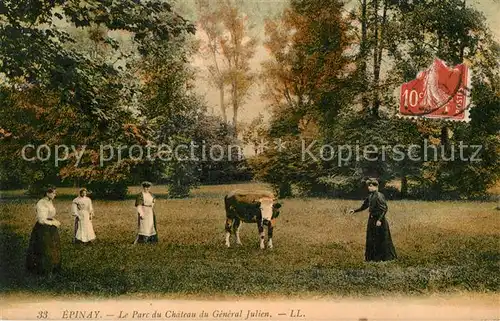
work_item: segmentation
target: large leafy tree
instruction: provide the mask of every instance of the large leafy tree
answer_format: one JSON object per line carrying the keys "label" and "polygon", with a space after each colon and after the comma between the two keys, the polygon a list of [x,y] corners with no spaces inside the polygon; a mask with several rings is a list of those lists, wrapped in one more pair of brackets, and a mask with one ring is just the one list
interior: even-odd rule
{"label": "large leafy tree", "polygon": [[250,70],[250,61],[255,54],[257,39],[251,32],[252,26],[248,17],[243,10],[242,1],[226,0],[209,1],[205,0],[197,0],[199,26],[204,32],[206,40],[201,48],[204,57],[209,63],[208,67],[210,83],[219,90],[221,113],[224,121],[227,121],[227,105],[225,101],[225,91],[229,91],[229,101],[233,114],[232,124],[234,128],[235,137],[238,133],[238,121],[239,113],[256,79],[256,75]]}
{"label": "large leafy tree", "polygon": [[[317,140],[318,144],[310,151],[318,155],[318,146],[324,143],[345,144],[362,149],[371,143],[379,147],[378,152],[368,156],[378,161],[353,158],[339,166],[338,155],[327,162],[317,161],[298,162],[296,155],[300,150],[290,149],[281,154],[273,151],[261,156],[257,167],[259,176],[278,186],[284,181],[291,182],[308,191],[322,190],[322,185],[328,189],[354,191],[364,176],[378,176],[384,183],[393,179],[401,179],[402,194],[420,197],[473,197],[482,195],[498,178],[499,168],[498,157],[499,145],[498,136],[499,120],[496,116],[499,106],[499,45],[493,40],[481,14],[462,1],[396,1],[362,0],[358,9],[351,14],[354,29],[358,37],[357,45],[346,48],[355,55],[354,64],[332,65],[328,73],[323,73],[329,54],[336,62],[351,61],[343,49],[329,51],[340,37],[325,42],[332,33],[327,23],[337,22],[330,27],[340,29],[339,15],[330,15],[322,21],[323,13],[334,12],[335,4],[317,3],[311,4],[306,1],[294,1],[280,22],[269,22],[267,27],[268,45],[273,59],[264,66],[266,86],[265,96],[273,112],[270,133],[271,137],[285,137],[300,144],[300,139]],[[405,121],[396,117],[395,89],[402,83],[414,79],[417,73],[427,67],[435,56],[452,65],[466,61],[473,73],[471,96],[475,106],[471,111],[472,122],[468,123],[444,123],[434,120]],[[423,146],[423,141],[449,155],[452,143],[457,150],[459,143],[482,146],[481,162],[433,160],[424,161],[423,157],[429,150],[416,152],[408,147],[412,144]],[[388,147],[400,144],[398,156],[391,150],[382,155],[380,147]],[[464,157],[470,157],[474,150],[466,149]],[[294,176],[293,170],[304,174],[299,178]],[[409,155],[421,158],[417,162],[410,159]],[[323,38],[321,30],[330,30]],[[402,152],[405,156],[402,160],[397,160]],[[314,27],[304,28],[309,23]]]}
{"label": "large leafy tree", "polygon": [[[362,0],[358,11],[360,42],[357,70],[364,80],[360,103],[368,116],[351,114],[340,127],[333,130],[346,141],[358,142],[362,145],[372,142],[387,146],[417,144],[423,147],[425,139],[429,148],[418,153],[419,161],[406,159],[395,161],[389,156],[384,163],[368,162],[361,166],[367,174],[376,176],[385,181],[396,178],[402,180],[401,193],[406,197],[410,190],[415,197],[433,198],[454,197],[474,197],[483,194],[498,178],[499,165],[496,161],[498,153],[498,140],[494,133],[500,124],[492,111],[498,107],[498,46],[492,38],[481,13],[466,5],[466,1],[396,1]],[[475,106],[471,111],[472,120],[469,124],[457,123],[447,123],[437,120],[422,119],[409,122],[395,117],[397,102],[393,96],[395,89],[404,82],[414,79],[418,73],[430,65],[435,56],[452,65],[464,62],[468,64],[473,73],[471,97]],[[461,141],[465,145],[483,145],[481,162],[469,162],[458,159],[458,148]],[[455,160],[451,161],[442,160],[440,156],[434,161],[434,150],[441,154],[452,155],[451,144],[457,149]],[[477,127],[480,123],[487,124],[493,132],[480,131]],[[465,154],[466,159],[473,155],[470,147]],[[403,148],[405,156],[412,152],[407,148]],[[425,162],[424,155],[432,155]],[[360,85],[358,80],[354,85]]]}
{"label": "large leafy tree", "polygon": [[269,181],[280,191],[280,195],[285,196],[291,193],[291,184],[298,183],[306,193],[320,185],[319,181],[322,175],[328,175],[328,165],[309,159],[303,162],[300,150],[302,140],[315,140],[326,141],[331,127],[337,122],[337,118],[353,96],[349,84],[353,69],[353,59],[348,52],[352,41],[348,19],[342,15],[343,4],[334,0],[323,2],[303,0],[305,1],[292,1],[290,8],[286,9],[280,19],[266,21],[266,47],[270,51],[271,59],[263,63],[262,81],[266,84],[263,97],[269,104],[272,114],[269,139],[281,139],[288,148],[281,150],[269,150],[254,161],[255,167],[258,171],[257,176]]}
{"label": "large leafy tree", "polygon": [[242,140],[244,145],[252,147],[255,155],[263,151],[259,150],[259,145],[262,145],[267,138],[268,129],[264,121],[264,115],[260,112],[259,115],[253,119],[249,123],[245,125],[245,129],[242,132]]}
{"label": "large leafy tree", "polygon": [[[500,107],[500,69],[498,63],[500,56],[499,45],[493,38],[486,24],[484,16],[461,0],[448,0],[446,1],[426,1],[404,2],[399,5],[393,28],[390,30],[393,41],[389,43],[391,57],[395,62],[390,73],[394,82],[399,83],[413,79],[418,72],[428,67],[434,57],[438,57],[451,66],[461,63],[467,63],[472,72],[472,87],[468,92],[474,107],[470,111],[472,119],[470,123],[445,123],[438,121],[418,121],[420,139],[434,140],[435,147],[443,148],[447,155],[453,154],[450,145],[479,145],[482,149],[479,162],[469,162],[457,158],[453,161],[429,161],[423,163],[419,174],[413,177],[421,186],[419,190],[426,193],[425,197],[469,197],[480,196],[499,178],[500,168],[498,161],[499,142],[497,134],[500,125],[500,121],[495,113]],[[469,148],[465,153],[466,158],[472,157],[473,149]]]}
{"label": "large leafy tree", "polygon": [[276,118],[281,119],[291,127],[286,130],[298,133],[298,128],[310,122],[320,123],[325,126],[331,122],[335,122],[335,118],[350,99],[351,93],[347,85],[350,80],[353,59],[347,53],[352,40],[350,32],[349,21],[342,16],[343,4],[335,0],[323,2],[305,1],[293,1],[290,8],[285,10],[281,19],[266,21],[266,32],[267,38],[264,44],[269,51],[272,58],[263,63],[262,79],[266,84],[263,98],[268,101]]}
{"label": "large leafy tree", "polygon": [[[5,163],[15,163],[21,170],[23,180],[30,184],[31,190],[35,190],[43,184],[62,178],[76,179],[99,186],[107,184],[124,186],[131,166],[135,165],[134,161],[113,162],[100,167],[100,145],[141,144],[146,138],[134,115],[132,103],[139,87],[130,81],[132,68],[126,63],[128,58],[119,42],[109,36],[111,31],[116,30],[129,34],[139,56],[148,55],[150,48],[147,44],[153,41],[169,41],[180,33],[194,31],[194,27],[175,13],[168,3],[160,1],[85,1],[41,1],[5,1],[0,4],[0,60],[2,119],[0,126],[4,134],[1,141]],[[54,145],[87,145],[78,167],[74,166],[77,160],[76,153],[69,153],[69,159],[57,168],[52,163],[37,161],[27,163],[19,157],[21,148],[29,143],[37,146],[45,143],[54,149]],[[68,29],[77,28],[88,30],[91,43],[113,56],[112,60],[96,50],[90,55],[88,47],[78,45],[79,37]],[[123,191],[116,193],[116,188],[101,188],[102,192],[123,196]],[[126,151],[121,157],[127,158]]]}

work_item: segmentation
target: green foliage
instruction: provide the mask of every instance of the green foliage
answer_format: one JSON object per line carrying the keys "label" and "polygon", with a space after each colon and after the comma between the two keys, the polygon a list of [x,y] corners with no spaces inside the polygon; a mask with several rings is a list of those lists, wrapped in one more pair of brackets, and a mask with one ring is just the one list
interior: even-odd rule
{"label": "green foliage", "polygon": [[[200,146],[196,155],[201,160],[198,164],[200,182],[207,184],[220,184],[238,181],[247,181],[252,178],[252,174],[249,168],[246,160],[243,156],[243,148],[241,142],[236,139],[234,135],[234,130],[232,126],[228,126],[221,118],[208,115],[200,116],[194,137],[194,141]],[[221,146],[213,149],[214,158],[210,157],[210,150],[212,146]],[[223,151],[222,158],[218,153]],[[203,146],[205,146],[205,152],[203,152]]]}
{"label": "green foliage", "polygon": [[[6,2],[1,13],[3,22],[0,29],[0,37],[2,44],[0,55],[2,61],[0,72],[5,73],[9,86],[16,80],[38,85],[45,89],[54,90],[61,93],[61,100],[98,119],[111,118],[110,111],[102,108],[110,107],[106,102],[113,97],[115,90],[122,88],[119,81],[111,81],[119,71],[108,62],[100,63],[76,51],[65,49],[65,44],[75,41],[65,30],[58,27],[56,21],[65,19],[67,23],[76,27],[86,27],[94,25],[104,25],[110,30],[125,30],[133,33],[139,50],[142,54],[147,53],[146,41],[165,40],[186,30],[194,30],[182,18],[175,15],[168,4],[160,1],[149,1],[145,4],[134,1],[123,1],[119,3],[111,1],[87,1],[83,7],[79,1],[63,1],[55,2],[36,1]],[[98,38],[99,42],[108,42],[116,50],[115,42],[108,38]],[[168,13],[170,19],[161,21],[157,15],[162,12]]]}
{"label": "green foliage", "polygon": [[[500,130],[500,94],[494,92],[490,86],[477,80],[473,82],[472,99],[475,105],[471,110],[471,122],[467,124],[459,124],[453,127],[454,135],[450,140],[455,146],[455,154],[458,159],[459,152],[457,147],[461,144],[470,146],[464,149],[463,156],[468,160],[475,154],[476,161],[463,161],[459,160],[437,163],[431,171],[432,175],[426,180],[422,180],[422,187],[436,191],[431,197],[436,199],[436,194],[443,198],[487,198],[487,190],[495,184],[500,178],[500,138],[497,134]],[[448,150],[448,156],[453,152]]]}
{"label": "green foliage", "polygon": [[176,149],[175,147],[182,144],[182,145],[189,146],[191,140],[182,136],[176,136],[178,135],[169,138],[172,145],[177,152],[166,164],[164,172],[166,182],[169,189],[169,197],[174,198],[183,198],[188,197],[192,188],[196,187],[199,181],[197,162],[191,158],[191,154],[187,149],[183,148]]}
{"label": "green foliage", "polygon": [[294,157],[301,154],[295,154],[289,150],[281,152],[273,150],[268,150],[261,154],[250,159],[249,163],[255,174],[256,179],[269,183],[273,188],[275,193],[281,198],[292,196],[292,184],[296,181],[295,177],[299,172],[300,169],[294,166],[300,163]]}
{"label": "green foliage", "polygon": [[[12,181],[14,176],[34,192],[46,184],[67,180],[95,186],[101,197],[122,198],[126,193],[126,184],[130,179],[129,175],[140,162],[130,160],[128,151],[122,153],[123,163],[116,159],[101,166],[100,161],[100,147],[110,145],[116,151],[120,145],[143,145],[147,143],[148,130],[139,123],[135,113],[141,88],[135,63],[147,64],[147,56],[159,55],[158,47],[150,44],[160,43],[164,46],[180,47],[186,44],[175,37],[194,32],[194,27],[174,12],[168,3],[158,0],[143,2],[129,0],[117,2],[92,0],[83,4],[79,1],[9,1],[0,3],[0,102],[2,106],[0,128],[1,132],[2,164],[12,163],[19,168],[19,172],[9,173],[9,166],[2,167],[1,174],[2,180]],[[27,144],[32,144],[36,147],[45,143],[54,151],[56,144],[79,147],[86,146],[81,162],[76,166],[76,153],[70,153],[69,158],[56,166],[52,157],[49,162],[38,161],[26,162],[20,158],[20,150]],[[176,73],[169,83],[172,88],[183,84],[185,80]],[[131,37],[128,44],[113,37],[118,33],[126,33]],[[172,105],[184,97],[172,97],[168,103]],[[186,59],[180,55],[170,60]]]}
{"label": "green foliage", "polygon": [[[418,2],[413,6],[406,6],[396,13],[399,29],[394,35],[399,40],[392,44],[390,54],[395,60],[393,75],[399,75],[399,81],[407,81],[414,78],[417,72],[427,67],[433,57],[439,57],[451,65],[465,62],[469,64],[473,75],[471,96],[474,107],[470,110],[471,124],[449,124],[445,126],[452,130],[453,136],[447,141],[458,147],[461,141],[464,145],[473,145],[482,146],[482,152],[477,157],[483,160],[479,162],[470,162],[458,160],[450,161],[427,162],[422,164],[421,175],[415,178],[419,184],[414,189],[414,194],[424,198],[465,198],[484,197],[487,189],[493,185],[499,178],[498,150],[499,142],[496,134],[500,125],[500,119],[495,115],[499,107],[499,79],[500,71],[497,63],[500,56],[497,43],[493,39],[485,23],[484,15],[472,8],[465,6],[463,1],[430,1],[433,10],[429,10],[429,3]],[[429,122],[421,134],[422,138],[429,138],[427,129],[439,129],[446,125],[435,122]],[[464,153],[467,158],[474,152],[470,148]],[[439,146],[451,154],[449,146]],[[414,27],[421,24],[421,28]],[[490,130],[484,130],[487,126]]]}
{"label": "green foliage", "polygon": [[[485,23],[482,14],[458,0],[401,2],[372,0],[361,2],[359,8],[350,14],[361,23],[357,26],[343,27],[353,21],[340,19],[340,6],[334,1],[328,5],[319,2],[293,1],[289,10],[285,10],[281,20],[268,22],[266,46],[270,49],[272,58],[264,64],[264,76],[268,85],[264,96],[272,109],[271,125],[268,133],[269,139],[291,137],[295,145],[280,153],[273,151],[260,155],[253,166],[259,178],[272,184],[277,190],[284,183],[284,190],[292,190],[290,186],[296,187],[302,195],[362,196],[363,190],[362,181],[367,177],[377,177],[381,183],[381,189],[394,197],[408,197],[432,199],[485,198],[486,190],[499,180],[499,126],[500,50]],[[466,62],[470,67],[473,75],[471,120],[470,124],[448,123],[426,119],[410,121],[396,117],[394,93],[397,86],[416,77],[417,73],[427,67],[435,56],[444,60],[450,65]],[[362,150],[360,158],[353,157],[347,162],[340,162],[339,155],[334,155],[327,160],[300,159],[301,150],[297,147],[306,142],[307,147],[312,140],[318,143],[310,150],[313,155],[319,155],[324,144],[336,147],[347,145]],[[457,156],[460,145],[481,145],[480,162],[469,162]],[[457,151],[455,160],[425,159],[425,155],[435,149],[450,155],[451,144]],[[358,45],[351,36],[358,27],[359,51],[354,53],[348,45]],[[331,40],[325,31],[333,28],[344,42]],[[395,180],[401,180],[401,192],[385,184]],[[324,69],[332,57],[336,57],[337,68]],[[363,150],[373,144],[379,151],[365,154]],[[342,68],[342,62],[351,67],[340,74],[334,73]],[[464,157],[469,158],[474,152],[473,148],[467,148]],[[446,140],[442,133],[448,131],[453,135]],[[295,30],[293,35],[286,33],[291,29]],[[410,145],[418,145],[419,149],[412,149]],[[390,71],[381,74],[380,68]],[[329,25],[334,21],[338,22],[335,26]],[[284,28],[291,24],[295,28]]]}
{"label": "green foliage", "polygon": [[345,52],[353,40],[349,31],[349,22],[341,14],[343,5],[337,1],[319,2],[318,1],[292,1],[290,8],[285,10],[279,20],[266,22],[266,39],[265,46],[271,51],[271,59],[265,62],[262,78],[267,85],[263,96],[272,108],[271,125],[265,139],[272,141],[278,138],[288,146],[281,151],[271,150],[267,151],[255,159],[252,166],[256,171],[256,177],[272,184],[281,196],[291,196],[293,187],[297,187],[300,193],[306,195],[318,195],[327,193],[328,189],[325,178],[336,175],[329,164],[308,157],[302,160],[302,144],[307,141],[307,146],[313,140],[319,141],[312,153],[317,155],[319,145],[326,140],[323,131],[333,125],[337,118],[353,97],[353,93],[349,86],[352,74],[348,67],[354,58]]}
{"label": "green foliage", "polygon": [[[190,190],[197,186],[199,180],[197,163],[192,157],[189,149],[176,147],[180,145],[190,146],[195,134],[198,123],[205,110],[201,99],[191,92],[191,87],[194,80],[193,70],[189,67],[187,59],[196,49],[196,44],[190,40],[187,34],[181,34],[173,41],[151,41],[147,43],[148,55],[144,57],[140,70],[144,84],[141,98],[143,102],[140,107],[140,116],[150,131],[151,142],[158,147],[167,143],[173,153],[167,157],[160,157],[154,161],[154,166],[160,174],[156,179],[167,182],[169,189],[169,196],[173,198],[181,198],[189,196]],[[144,166],[152,166],[148,161]]]}
{"label": "green foliage", "polygon": [[107,181],[98,181],[92,182],[85,186],[91,193],[93,199],[111,199],[120,200],[118,199],[124,200],[128,192],[128,188],[126,182],[126,181],[115,182],[111,182],[106,180]]}
{"label": "green foliage", "polygon": [[[212,86],[220,91],[220,107],[223,121],[227,122],[226,110],[229,105],[232,109],[233,115],[232,125],[234,129],[235,137],[239,132],[239,113],[243,104],[249,96],[250,88],[254,85],[256,78],[256,73],[251,71],[250,62],[256,51],[257,39],[252,33],[253,26],[244,10],[244,1],[222,0],[196,0],[199,27],[204,33],[200,52],[208,63],[208,79]],[[229,103],[224,102],[224,97],[226,90],[229,94]]]}
{"label": "green foliage", "polygon": [[[206,114],[206,108],[202,99],[193,93],[194,81],[194,70],[189,66],[188,57],[197,50],[197,43],[184,34],[176,38],[175,44],[168,42],[152,42],[147,44],[153,53],[145,57],[141,72],[145,81],[141,98],[143,102],[140,106],[141,117],[143,117],[145,126],[149,127],[151,142],[156,145],[167,144],[173,152],[171,156],[163,159],[159,158],[150,163],[144,163],[142,167],[153,167],[157,175],[155,180],[167,183],[169,187],[169,196],[175,198],[182,198],[190,195],[190,191],[198,185],[201,180],[207,183],[224,182],[238,177],[242,171],[238,168],[240,154],[236,148],[230,149],[230,145],[238,148],[239,144],[234,137],[233,129],[220,119]],[[219,161],[219,155],[215,155],[213,160],[210,156],[210,148],[216,145],[221,147],[223,154]],[[180,145],[185,146],[177,149]]]}
{"label": "green foliage", "polygon": [[242,138],[243,144],[252,146],[254,150],[254,154],[257,155],[259,151],[258,152],[258,147],[261,143],[266,137],[268,129],[264,121],[264,117],[262,113],[258,113],[260,114],[255,118],[248,124],[245,127],[242,131]]}

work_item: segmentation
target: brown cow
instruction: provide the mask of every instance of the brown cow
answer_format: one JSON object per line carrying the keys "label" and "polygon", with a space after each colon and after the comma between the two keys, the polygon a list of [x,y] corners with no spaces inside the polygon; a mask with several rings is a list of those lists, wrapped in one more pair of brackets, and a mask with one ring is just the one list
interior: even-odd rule
{"label": "brown cow", "polygon": [[248,223],[256,223],[257,225],[260,237],[260,248],[265,250],[264,235],[264,226],[268,226],[268,247],[273,248],[272,238],[275,219],[279,216],[281,204],[277,203],[273,193],[266,191],[233,191],[225,196],[226,221],[225,226],[226,246],[230,248],[230,241],[231,229],[235,234],[237,244],[241,245],[241,241],[239,235],[239,230],[241,221]]}

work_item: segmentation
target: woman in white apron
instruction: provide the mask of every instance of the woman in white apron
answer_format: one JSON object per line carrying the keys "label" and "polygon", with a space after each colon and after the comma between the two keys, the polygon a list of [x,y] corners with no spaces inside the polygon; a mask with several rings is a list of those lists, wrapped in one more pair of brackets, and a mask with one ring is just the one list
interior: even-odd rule
{"label": "woman in white apron", "polygon": [[87,244],[92,241],[96,239],[96,236],[93,228],[92,219],[94,215],[94,212],[91,199],[87,195],[87,190],[83,187],[79,192],[79,196],[73,200],[72,205],[72,213],[75,218],[75,237],[74,239],[75,243],[83,243]]}
{"label": "woman in white apron", "polygon": [[155,200],[154,196],[150,192],[150,188],[152,184],[149,182],[142,182],[143,191],[136,197],[135,205],[138,217],[138,234],[133,244],[140,243],[157,243],[158,241],[156,225],[156,219],[153,207],[154,207]]}

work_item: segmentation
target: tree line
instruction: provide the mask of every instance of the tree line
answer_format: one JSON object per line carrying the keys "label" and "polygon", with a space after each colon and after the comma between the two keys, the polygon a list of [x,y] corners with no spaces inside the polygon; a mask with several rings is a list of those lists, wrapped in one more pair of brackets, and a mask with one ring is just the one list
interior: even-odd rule
{"label": "tree line", "polygon": [[[486,26],[484,16],[461,0],[429,1],[360,0],[350,7],[340,1],[292,0],[279,16],[266,19],[263,40],[252,29],[253,16],[248,16],[244,0],[195,0],[196,19],[188,22],[169,1],[115,1],[37,0],[33,1],[6,1],[0,4],[0,136],[1,156],[0,183],[3,188],[27,188],[29,193],[36,193],[47,184],[85,185],[101,197],[124,198],[128,185],[145,179],[168,184],[170,197],[186,197],[198,184],[255,178],[272,184],[282,198],[293,194],[351,196],[359,195],[361,180],[367,176],[379,177],[383,185],[394,180],[401,180],[401,189],[392,191],[402,197],[435,198],[481,197],[499,178],[500,82],[499,69],[500,47]],[[432,62],[434,56],[452,65],[467,61],[473,71],[471,123],[447,123],[426,119],[412,121],[398,118],[394,90],[402,83],[412,79]],[[347,144],[421,144],[424,139],[446,148],[457,142],[483,146],[481,162],[419,161],[384,161],[352,160],[338,167],[338,155],[328,160],[301,160],[300,142]],[[180,144],[256,145],[259,141],[279,139],[291,147],[281,150],[254,150],[254,157],[238,161],[196,161],[136,159],[125,149],[122,161],[99,166],[100,146]],[[38,160],[27,162],[19,155],[26,144],[86,146],[80,159],[74,151],[60,166]],[[204,57],[208,82],[219,92],[219,116],[210,113],[206,102],[194,89],[200,76],[190,62],[196,54]],[[252,89],[259,85],[271,116],[268,125],[261,115],[245,125],[239,118]],[[259,70],[252,70],[250,63],[260,42],[270,54]]]}
{"label": "tree line", "polygon": [[[377,177],[389,196],[406,198],[443,199],[481,198],[487,196],[487,190],[499,179],[500,112],[499,44],[495,41],[485,22],[484,16],[461,0],[442,1],[420,0],[412,1],[360,0],[351,11],[342,2],[335,0],[321,2],[302,0],[292,2],[280,19],[266,22],[266,45],[272,58],[264,63],[265,98],[272,110],[272,117],[267,136],[287,140],[292,148],[281,152],[270,150],[261,154],[252,162],[257,177],[272,184],[281,196],[289,196],[296,192],[305,195],[334,195],[346,197],[358,197],[363,189],[362,181],[367,177]],[[473,72],[471,95],[474,108],[470,109],[471,119],[469,123],[422,119],[410,120],[397,117],[399,103],[393,92],[403,83],[415,79],[416,75],[431,65],[436,56],[451,66],[466,62]],[[380,149],[362,159],[351,159],[339,165],[339,153],[326,160],[302,159],[300,141],[319,141],[312,149],[317,153],[322,144],[375,146],[407,146],[404,152],[421,156],[395,161],[391,154],[384,161]],[[438,148],[448,155],[460,144],[481,146],[481,161],[473,162],[456,159],[426,159],[423,155]],[[431,145],[416,152],[407,147],[413,144],[423,146],[425,141]],[[395,181],[401,182],[400,188],[385,184]],[[468,157],[473,154],[473,148],[463,150]]]}

